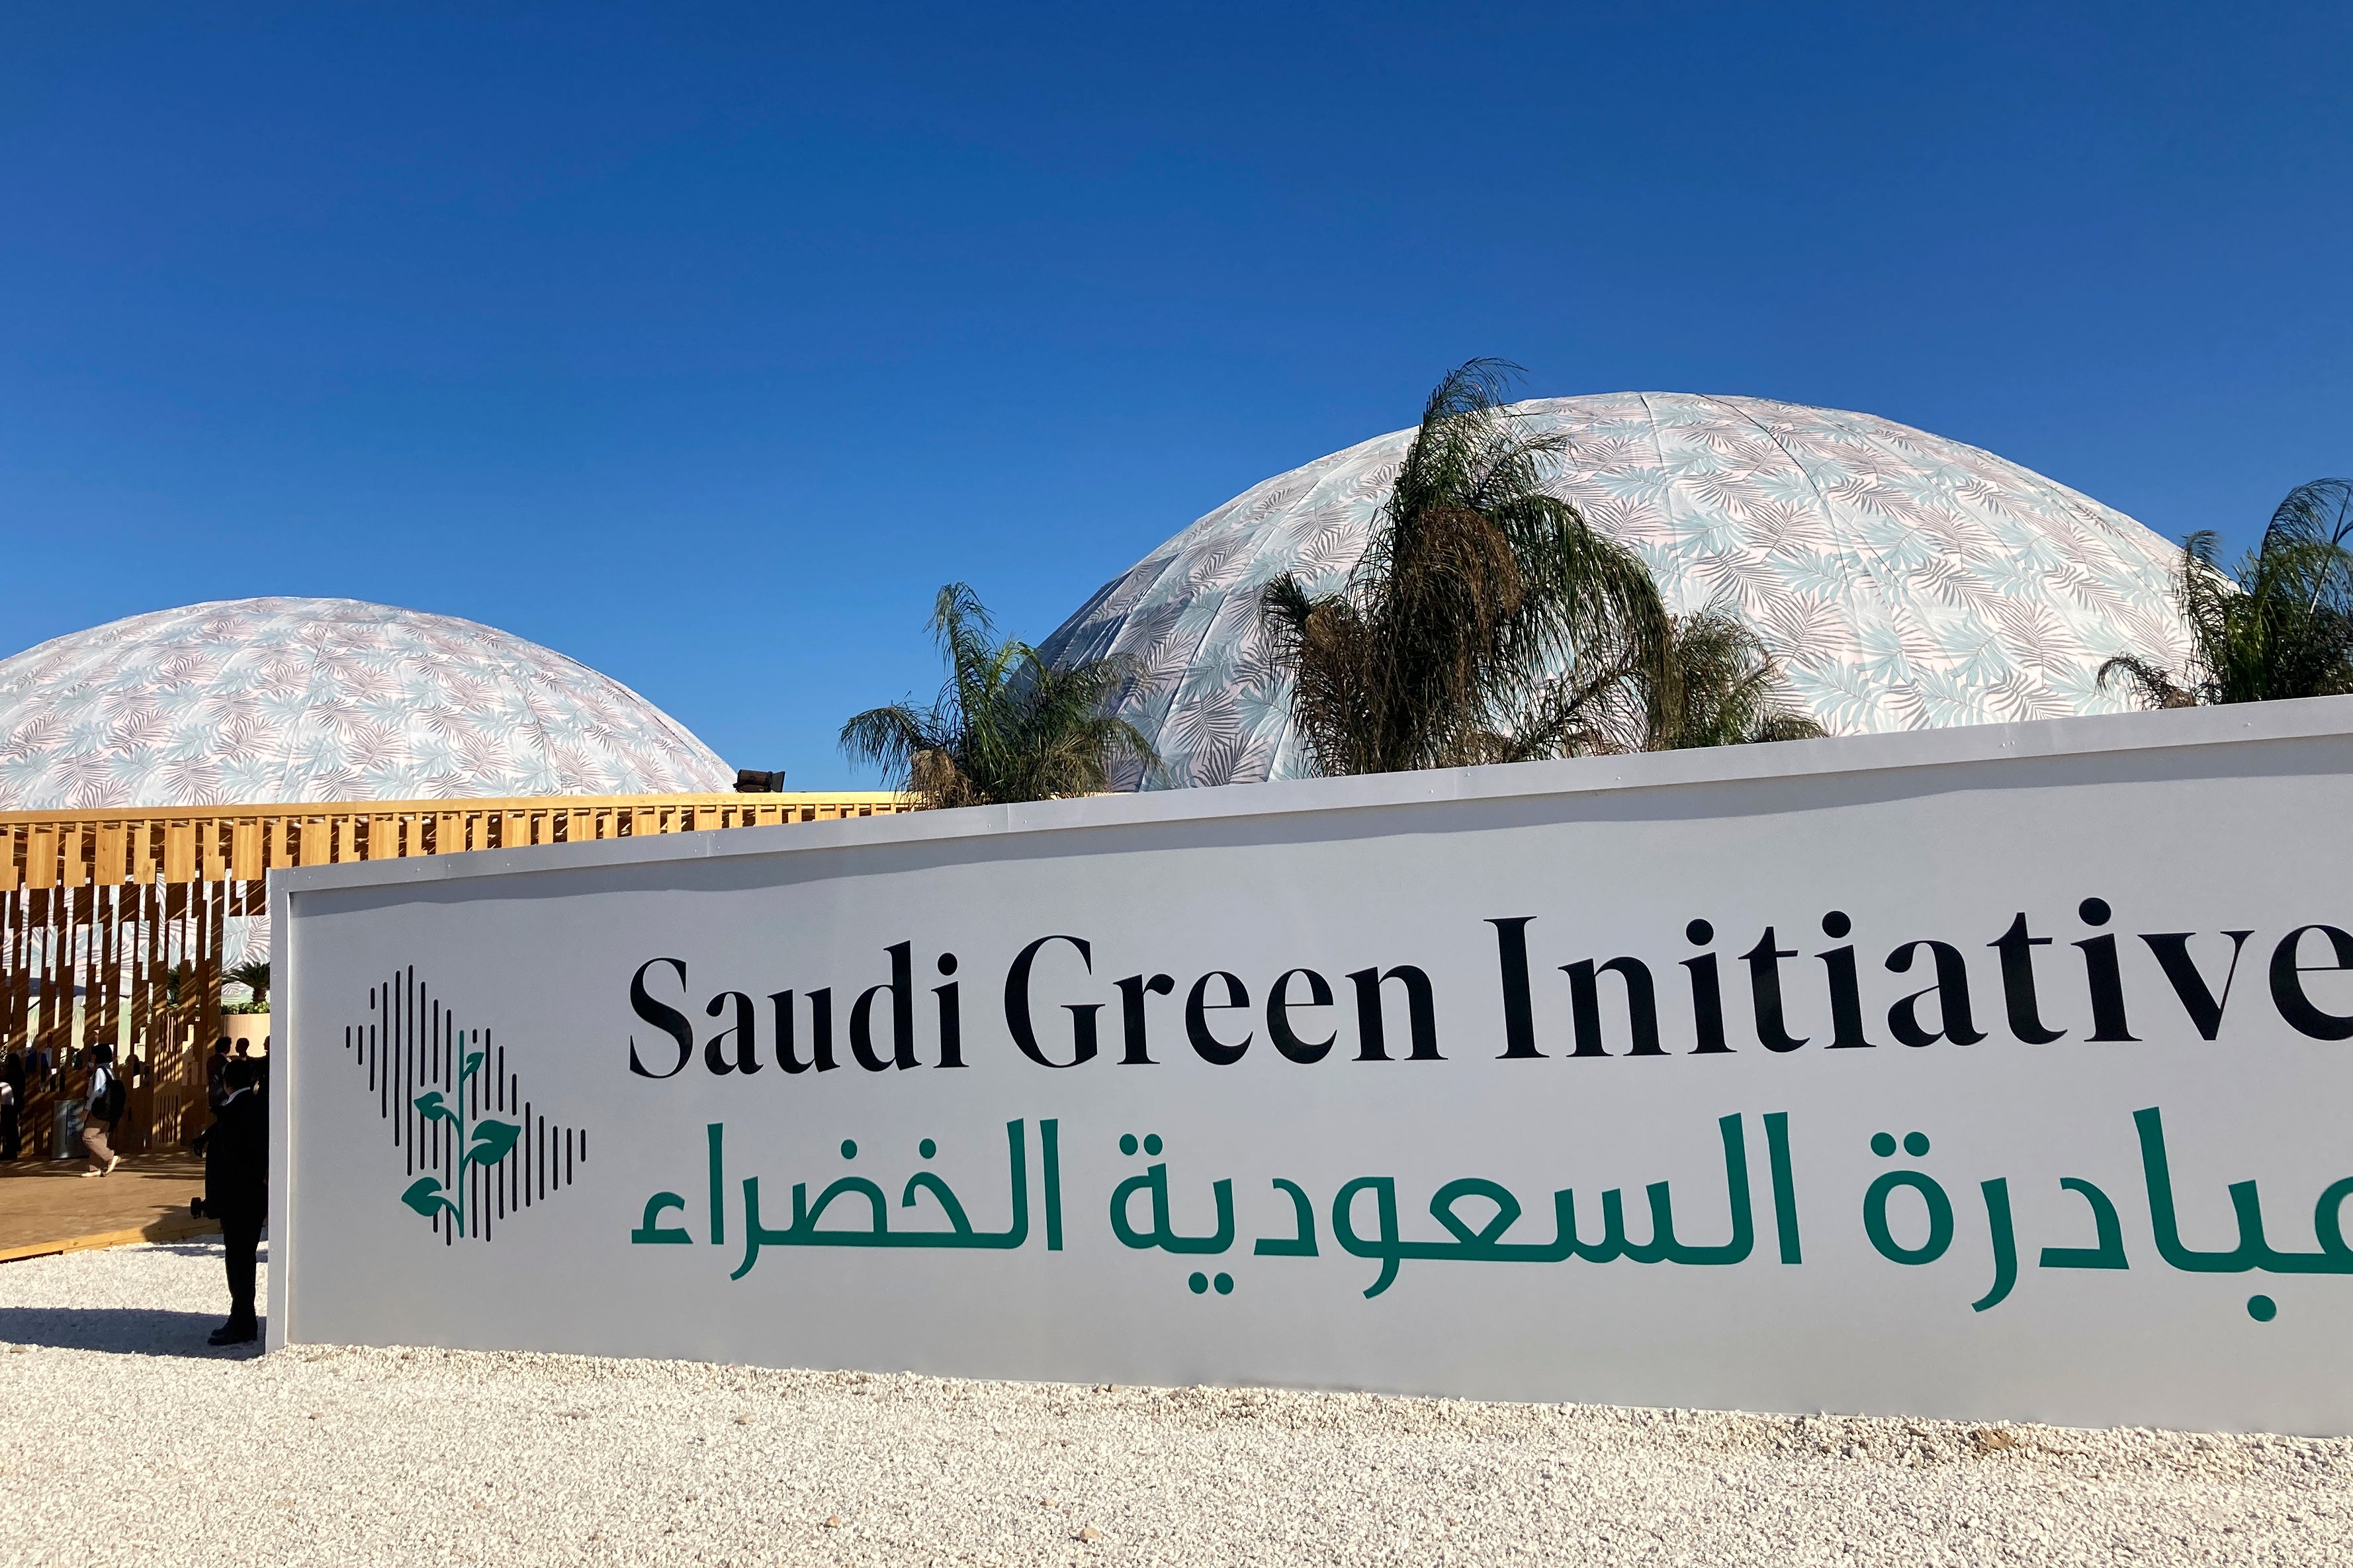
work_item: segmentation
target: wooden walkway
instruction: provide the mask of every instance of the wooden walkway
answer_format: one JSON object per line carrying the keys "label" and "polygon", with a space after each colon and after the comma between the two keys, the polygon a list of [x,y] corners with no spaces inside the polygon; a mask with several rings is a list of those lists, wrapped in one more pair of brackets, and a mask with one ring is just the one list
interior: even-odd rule
{"label": "wooden walkway", "polygon": [[178,1153],[126,1158],[111,1177],[84,1179],[85,1162],[25,1161],[0,1166],[0,1261],[142,1241],[170,1241],[217,1231],[217,1225],[191,1218],[187,1204],[204,1191],[202,1161]]}

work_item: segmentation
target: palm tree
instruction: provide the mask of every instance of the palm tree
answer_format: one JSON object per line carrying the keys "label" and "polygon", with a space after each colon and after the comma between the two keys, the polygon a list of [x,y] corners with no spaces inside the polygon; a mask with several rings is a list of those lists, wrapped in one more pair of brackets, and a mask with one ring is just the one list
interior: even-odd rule
{"label": "palm tree", "polygon": [[259,1007],[267,1008],[270,981],[270,963],[267,960],[255,960],[240,963],[228,969],[224,977],[227,981],[246,985],[249,991],[251,1003]]}
{"label": "palm tree", "polygon": [[1723,607],[1714,606],[1672,619],[1668,679],[1651,688],[1649,750],[1663,750],[1820,738],[1829,733],[1816,720],[1788,706],[1782,697],[1778,667],[1758,636],[1743,621]]}
{"label": "palm tree", "polygon": [[1650,574],[1633,552],[1591,530],[1575,507],[1542,488],[1542,468],[1566,440],[1529,432],[1503,401],[1516,365],[1476,359],[1451,372],[1433,392],[1363,556],[1341,592],[1314,598],[1288,573],[1264,588],[1261,609],[1279,657],[1292,669],[1293,719],[1322,773],[1355,774],[1638,749],[1646,741],[1649,689],[1666,679],[1670,623]]}
{"label": "palm tree", "polygon": [[1112,788],[1112,769],[1124,761],[1155,768],[1158,759],[1142,734],[1111,710],[1128,676],[1125,665],[1115,659],[1089,660],[1063,669],[1049,667],[1031,646],[1014,638],[992,645],[992,621],[970,587],[959,582],[940,589],[930,624],[949,667],[939,698],[925,710],[903,702],[859,713],[843,726],[839,742],[848,756],[881,765],[892,785],[915,795],[919,809],[1039,800],[1103,793]]}
{"label": "palm tree", "polygon": [[2353,480],[2326,478],[2296,488],[2278,506],[2260,543],[2229,574],[2218,563],[2216,533],[2205,530],[2188,535],[2175,586],[2175,600],[2189,630],[2191,647],[2187,668],[2176,670],[2143,654],[2118,654],[2101,664],[2098,684],[2122,683],[2150,708],[2170,708],[2353,693]]}

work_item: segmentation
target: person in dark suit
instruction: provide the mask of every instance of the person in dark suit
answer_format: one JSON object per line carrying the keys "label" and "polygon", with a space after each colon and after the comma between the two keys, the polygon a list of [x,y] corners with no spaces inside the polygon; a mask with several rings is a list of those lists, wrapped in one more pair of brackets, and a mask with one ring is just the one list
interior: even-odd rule
{"label": "person in dark suit", "polygon": [[265,1096],[259,1088],[260,1065],[249,1058],[232,1058],[223,1072],[224,1097],[206,1134],[206,1213],[222,1223],[232,1312],[228,1321],[208,1337],[215,1346],[252,1342],[259,1335],[255,1294],[258,1244],[268,1213],[269,1138]]}
{"label": "person in dark suit", "polygon": [[207,1106],[216,1112],[227,1092],[223,1080],[229,1057],[231,1042],[227,1037],[220,1037],[216,1043],[206,1061],[207,1092]]}
{"label": "person in dark suit", "polygon": [[0,1162],[15,1162],[21,1153],[20,1113],[27,1092],[27,1076],[25,1058],[21,1051],[11,1047],[0,1059],[0,1086],[5,1086],[5,1092],[0,1092]]}

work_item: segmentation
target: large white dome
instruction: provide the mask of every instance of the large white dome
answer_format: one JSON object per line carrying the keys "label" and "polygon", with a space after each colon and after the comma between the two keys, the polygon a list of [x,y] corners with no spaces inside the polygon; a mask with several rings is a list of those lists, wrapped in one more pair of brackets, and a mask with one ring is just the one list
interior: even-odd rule
{"label": "large white dome", "polygon": [[730,789],[733,775],[691,731],[632,690],[552,650],[472,621],[344,599],[277,597],[209,603],[136,616],[41,644],[0,663],[0,809],[43,810],[329,801],[702,792]]}
{"label": "large white dome", "polygon": [[[2134,520],[1995,455],[1876,417],[1747,397],[1632,393],[1528,401],[1515,411],[1570,443],[1549,485],[1600,530],[1640,552],[1677,612],[1721,603],[1745,616],[1780,660],[1796,700],[1836,734],[2014,721],[2124,709],[2125,697],[2094,685],[2099,662],[2127,649],[2178,662],[2188,645],[2169,595],[2179,552]],[[1120,709],[1159,751],[1167,784],[1212,784],[1296,776],[1310,770],[1289,719],[1289,679],[1270,660],[1257,606],[1263,584],[1291,571],[1314,594],[1337,590],[1356,562],[1413,432],[1385,435],[1263,482],[1195,522],[1098,592],[1043,647],[1062,662],[1115,653],[1134,660],[1141,676]]]}

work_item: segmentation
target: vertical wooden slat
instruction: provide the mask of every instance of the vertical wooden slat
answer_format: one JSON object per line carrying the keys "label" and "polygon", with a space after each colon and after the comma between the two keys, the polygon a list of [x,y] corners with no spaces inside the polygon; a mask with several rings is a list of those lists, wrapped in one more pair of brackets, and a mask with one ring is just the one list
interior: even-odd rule
{"label": "vertical wooden slat", "polygon": [[87,1027],[96,1001],[98,956],[92,938],[96,935],[95,889],[78,877],[77,885],[68,895],[68,945],[66,983],[61,997],[66,1049],[79,1057],[79,1047],[91,1040]]}
{"label": "vertical wooden slat", "polygon": [[146,1016],[146,1000],[150,979],[145,917],[152,889],[134,882],[121,890],[124,925],[125,1035],[129,1049],[146,1062],[151,1093],[145,1113],[151,1148],[171,1141],[162,1119],[169,1105],[164,1076],[167,1065],[155,1049]]}
{"label": "vertical wooden slat", "polygon": [[132,880],[133,837],[139,830],[138,824],[106,824],[101,829],[98,846],[97,879],[103,884],[118,886]]}
{"label": "vertical wooden slat", "polygon": [[207,924],[203,984],[201,1018],[208,1022],[218,1016],[222,1003],[222,989],[225,978],[226,900],[227,890],[225,883],[214,882],[204,888]]}
{"label": "vertical wooden slat", "polygon": [[34,1036],[47,1054],[53,1067],[62,1065],[61,1041],[58,1037],[57,1018],[62,979],[60,931],[63,900],[51,873],[48,885],[37,890],[40,992],[38,998],[39,1018]]}
{"label": "vertical wooden slat", "polygon": [[166,889],[151,883],[140,889],[140,910],[142,920],[142,970],[137,996],[138,1024],[147,1057],[166,1087],[167,1102],[163,1113],[171,1120],[159,1132],[176,1144],[191,1135],[178,1086],[185,1072],[177,1038],[166,1012],[168,1000],[164,976]]}
{"label": "vertical wooden slat", "polygon": [[183,884],[194,880],[196,840],[195,822],[173,821],[165,826],[163,879],[167,884]]}
{"label": "vertical wooden slat", "polygon": [[15,992],[23,973],[16,945],[21,896],[13,886],[0,891],[0,1047],[22,1039]]}
{"label": "vertical wooden slat", "polygon": [[232,844],[229,865],[229,877],[240,880],[248,880],[261,876],[264,865],[261,822],[256,820],[237,822],[232,831]]}

